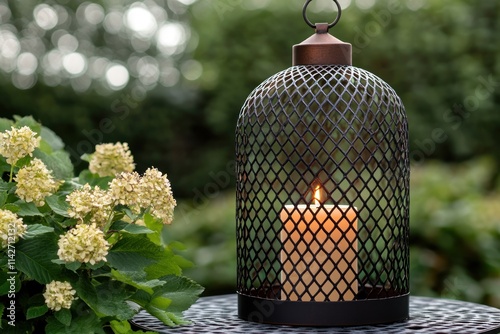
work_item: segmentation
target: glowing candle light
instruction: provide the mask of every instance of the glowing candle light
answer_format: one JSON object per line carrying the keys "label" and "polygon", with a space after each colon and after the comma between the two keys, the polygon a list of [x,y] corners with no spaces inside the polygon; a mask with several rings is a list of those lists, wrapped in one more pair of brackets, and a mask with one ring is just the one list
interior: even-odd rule
{"label": "glowing candle light", "polygon": [[280,218],[284,225],[281,234],[281,240],[283,247],[281,254],[282,270],[281,274],[282,292],[282,299],[308,301],[325,301],[354,300],[358,290],[357,273],[357,215],[356,208],[345,205],[321,205],[321,185],[314,188],[313,205],[287,205],[280,211]]}

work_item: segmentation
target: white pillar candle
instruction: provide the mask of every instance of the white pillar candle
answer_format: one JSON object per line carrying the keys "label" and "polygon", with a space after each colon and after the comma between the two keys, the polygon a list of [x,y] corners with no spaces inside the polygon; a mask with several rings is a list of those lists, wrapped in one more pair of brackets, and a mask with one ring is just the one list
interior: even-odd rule
{"label": "white pillar candle", "polygon": [[354,300],[358,290],[357,273],[357,213],[355,208],[344,205],[319,205],[318,196],[319,191],[315,191],[315,205],[287,205],[280,211],[280,218],[284,225],[281,234],[281,241],[283,245],[281,256],[282,270],[281,274],[282,292],[282,299],[307,301],[339,301],[343,295],[343,301]]}

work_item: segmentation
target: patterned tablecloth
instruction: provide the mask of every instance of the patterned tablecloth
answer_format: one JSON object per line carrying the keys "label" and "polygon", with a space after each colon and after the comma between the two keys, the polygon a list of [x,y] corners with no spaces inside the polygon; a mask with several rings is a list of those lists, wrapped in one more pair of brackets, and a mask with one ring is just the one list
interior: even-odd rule
{"label": "patterned tablecloth", "polygon": [[133,320],[133,324],[142,329],[156,331],[160,333],[184,333],[225,334],[302,333],[323,333],[338,334],[342,333],[363,334],[477,334],[500,334],[500,310],[492,307],[466,302],[452,300],[420,297],[410,297],[410,319],[405,322],[386,325],[326,328],[296,327],[269,325],[244,321],[237,317],[237,295],[223,295],[218,296],[200,298],[198,302],[185,312],[185,317],[190,320],[193,324],[172,328],[164,325],[159,321],[145,312],[139,313]]}

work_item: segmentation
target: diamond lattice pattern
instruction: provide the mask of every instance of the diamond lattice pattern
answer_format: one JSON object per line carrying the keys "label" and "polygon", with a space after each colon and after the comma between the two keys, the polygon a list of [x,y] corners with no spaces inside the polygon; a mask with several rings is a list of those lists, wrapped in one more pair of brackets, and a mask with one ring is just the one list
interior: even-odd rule
{"label": "diamond lattice pattern", "polygon": [[364,70],[350,66],[294,66],[271,77],[256,88],[247,99],[240,113],[236,133],[237,181],[237,243],[238,273],[237,288],[240,293],[267,298],[297,301],[343,301],[392,297],[408,293],[409,247],[409,170],[407,121],[403,105],[393,89],[378,77]]}

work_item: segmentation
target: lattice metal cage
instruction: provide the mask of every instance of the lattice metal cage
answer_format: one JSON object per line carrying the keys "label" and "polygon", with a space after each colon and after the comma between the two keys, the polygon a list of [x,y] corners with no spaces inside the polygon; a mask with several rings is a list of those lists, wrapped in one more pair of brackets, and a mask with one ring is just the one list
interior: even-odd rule
{"label": "lattice metal cage", "polygon": [[408,125],[403,104],[392,88],[378,77],[362,69],[345,65],[297,65],[278,73],[262,83],[248,97],[240,113],[236,131],[237,189],[237,288],[239,295],[239,315],[244,319],[296,325],[353,325],[398,321],[408,317],[409,275],[409,183]]}

